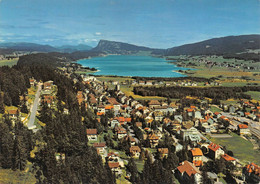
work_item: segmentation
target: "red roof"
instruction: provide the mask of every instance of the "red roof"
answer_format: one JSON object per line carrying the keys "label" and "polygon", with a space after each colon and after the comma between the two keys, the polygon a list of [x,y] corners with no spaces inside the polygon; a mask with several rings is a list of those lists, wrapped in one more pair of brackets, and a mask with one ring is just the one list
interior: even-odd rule
{"label": "red roof", "polygon": [[250,112],[246,112],[243,114],[247,115],[250,115]]}
{"label": "red roof", "polygon": [[160,105],[160,102],[157,100],[152,100],[147,104],[150,105]]}
{"label": "red roof", "polygon": [[14,109],[16,110],[8,110],[8,114],[13,115],[19,114],[17,113],[19,112],[18,109]]}
{"label": "red roof", "polygon": [[235,161],[236,159],[232,157],[227,154],[223,154],[225,155],[222,155],[222,159],[223,158],[227,161]]}
{"label": "red roof", "polygon": [[168,154],[168,148],[158,148],[158,152],[162,154]]}
{"label": "red roof", "polygon": [[108,101],[110,104],[115,105],[119,105],[119,104],[115,98],[109,98]]}
{"label": "red roof", "polygon": [[203,154],[201,149],[199,148],[194,148],[190,150],[193,156],[202,156]]}
{"label": "red roof", "polygon": [[133,152],[141,152],[141,150],[139,146],[131,146],[130,149],[131,154]]}
{"label": "red roof", "polygon": [[119,166],[119,162],[109,162],[108,165],[110,168],[118,168]]}
{"label": "red roof", "polygon": [[224,116],[219,117],[222,119],[227,118]]}
{"label": "red roof", "polygon": [[218,112],[213,113],[216,115],[221,114]]}
{"label": "red roof", "polygon": [[87,131],[86,129],[87,135],[97,135],[97,129],[87,129]]}
{"label": "red roof", "polygon": [[94,142],[93,147],[98,148],[105,147],[106,145],[106,143],[95,143]]}
{"label": "red roof", "polygon": [[194,174],[200,173],[199,169],[197,168],[191,163],[187,161],[185,161],[182,163],[183,164],[176,168],[178,169],[180,173],[182,173],[186,172],[188,175],[189,176],[196,175]]}
{"label": "red roof", "polygon": [[256,176],[257,175],[260,176],[260,167],[257,165],[253,163],[249,164],[246,166],[246,168],[247,172],[251,173],[254,172]]}
{"label": "red roof", "polygon": [[212,142],[208,147],[210,149],[215,152],[216,151],[220,148],[220,146]]}
{"label": "red roof", "polygon": [[187,112],[193,112],[195,110],[193,109],[187,109]]}
{"label": "red roof", "polygon": [[238,125],[239,129],[247,129],[248,127],[248,126],[244,124],[240,124]]}

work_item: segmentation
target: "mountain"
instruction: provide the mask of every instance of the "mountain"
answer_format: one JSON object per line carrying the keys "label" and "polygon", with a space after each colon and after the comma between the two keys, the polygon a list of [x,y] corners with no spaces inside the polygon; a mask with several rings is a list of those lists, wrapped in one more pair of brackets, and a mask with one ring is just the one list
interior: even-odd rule
{"label": "mountain", "polygon": [[131,44],[120,42],[104,40],[100,40],[97,46],[91,50],[94,51],[103,52],[109,54],[133,54],[137,53],[141,51],[151,52],[156,51],[161,49],[154,49],[146,47],[140,46],[138,46]]}
{"label": "mountain", "polygon": [[234,54],[248,51],[249,50],[253,50],[260,49],[260,35],[242,35],[238,36],[230,36],[218,38],[215,38],[195,43],[189,44],[184,45],[170,48],[164,51],[164,55],[169,55],[167,56],[174,55],[172,56],[181,55],[217,55]]}
{"label": "mountain", "polygon": [[87,45],[81,44],[75,46],[71,45],[65,45],[58,47],[57,47],[60,51],[61,52],[67,52],[69,53],[77,51],[84,51],[91,50],[92,48],[92,47]]}
{"label": "mountain", "polygon": [[21,42],[19,43],[0,43],[0,48],[5,49],[11,49],[16,51],[20,51],[37,52],[54,52],[58,51],[58,49],[54,47],[47,45],[43,45],[32,43]]}

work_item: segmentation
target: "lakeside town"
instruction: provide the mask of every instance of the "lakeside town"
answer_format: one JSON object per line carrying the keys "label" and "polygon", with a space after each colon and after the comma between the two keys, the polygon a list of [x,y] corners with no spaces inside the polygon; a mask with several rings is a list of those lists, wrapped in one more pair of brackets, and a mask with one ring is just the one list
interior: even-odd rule
{"label": "lakeside town", "polygon": [[[156,99],[146,100],[137,100],[121,91],[121,87],[129,86],[129,81],[105,81],[94,76],[82,75],[75,77],[73,73],[61,70],[65,76],[73,80],[74,84],[79,82],[84,86],[83,90],[77,92],[76,96],[80,109],[84,108],[94,122],[85,129],[89,145],[94,147],[102,159],[103,163],[108,165],[118,182],[132,182],[138,173],[145,172],[148,159],[151,165],[160,159],[164,167],[170,170],[175,182],[184,183],[226,183],[232,182],[241,183],[256,183],[260,181],[259,168],[260,111],[259,101],[242,99],[238,103],[215,105],[209,98],[200,99],[200,104],[181,103],[177,100]],[[54,111],[57,111],[57,87],[53,81],[37,81],[31,77],[30,82],[32,94],[21,98],[25,105],[31,108],[31,112],[27,115],[18,109],[7,109],[6,114],[14,121],[19,118],[26,126],[36,132],[46,125],[39,120],[30,123],[33,116],[40,117],[41,108],[46,105]],[[253,146],[253,157],[245,157],[240,153],[236,156],[236,150],[213,141],[219,139],[228,141],[234,139]],[[151,81],[139,81],[133,80],[130,85],[156,85],[197,86],[197,82],[177,82],[169,84],[164,82],[155,83]],[[66,160],[65,153],[55,152],[56,162],[62,162]],[[201,84],[215,86],[222,85],[216,82],[211,84]],[[69,114],[69,109],[63,109],[63,114]],[[188,100],[193,98],[187,96]]]}

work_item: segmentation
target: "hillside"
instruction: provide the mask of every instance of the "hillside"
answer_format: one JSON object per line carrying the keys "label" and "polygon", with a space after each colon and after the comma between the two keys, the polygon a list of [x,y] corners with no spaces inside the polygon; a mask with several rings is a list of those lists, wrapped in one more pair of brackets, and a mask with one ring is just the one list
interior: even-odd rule
{"label": "hillside", "polygon": [[81,44],[77,45],[73,46],[75,45],[65,45],[58,47],[56,48],[58,48],[60,52],[67,52],[69,53],[77,51],[84,51],[91,50],[92,48],[92,47],[87,45]]}
{"label": "hillside", "polygon": [[260,49],[260,35],[243,35],[239,36],[230,36],[218,38],[215,38],[195,43],[170,48],[166,50],[165,49],[164,55],[170,56],[173,55],[217,55],[234,54],[248,51],[249,50],[253,50]]}
{"label": "hillside", "polygon": [[66,45],[58,47],[54,47],[49,45],[45,45],[39,44],[22,42],[18,43],[13,42],[15,43],[9,42],[11,43],[0,43],[0,49],[1,53],[6,54],[6,53],[10,54],[15,51],[32,52],[61,52],[70,53],[78,51],[87,51],[92,49],[93,48],[87,45],[81,44],[73,46],[74,45]]}
{"label": "hillside", "polygon": [[131,44],[119,42],[104,40],[100,40],[100,41],[97,46],[93,49],[91,50],[96,51],[103,52],[109,54],[134,54],[142,51],[151,52],[156,51],[161,49],[154,49],[146,47],[140,46],[138,46]]}
{"label": "hillside", "polygon": [[9,49],[11,49],[17,51],[21,51],[38,52],[53,52],[58,51],[58,49],[48,45],[44,45],[32,43],[19,42],[21,43],[2,43],[0,44],[0,48]]}

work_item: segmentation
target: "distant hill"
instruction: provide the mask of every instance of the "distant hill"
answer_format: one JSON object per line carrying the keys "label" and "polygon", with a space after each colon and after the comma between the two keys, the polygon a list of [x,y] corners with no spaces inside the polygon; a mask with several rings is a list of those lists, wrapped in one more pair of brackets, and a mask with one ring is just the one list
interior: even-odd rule
{"label": "distant hill", "polygon": [[58,47],[57,47],[60,51],[61,52],[67,52],[69,53],[77,51],[87,51],[92,49],[92,47],[87,45],[81,44],[75,46],[71,45],[65,45]]}
{"label": "distant hill", "polygon": [[92,51],[96,51],[105,53],[110,54],[134,54],[142,51],[151,52],[156,51],[161,49],[154,49],[146,47],[140,46],[138,46],[131,44],[120,42],[104,40],[100,40],[97,46],[96,47],[92,49]]}
{"label": "distant hill", "polygon": [[253,50],[260,49],[260,35],[243,35],[239,36],[230,36],[218,38],[215,38],[191,44],[188,44],[171,48],[167,49],[164,51],[164,55],[169,55],[167,56],[174,55],[219,55],[234,54],[248,51],[249,50]]}
{"label": "distant hill", "polygon": [[21,42],[19,43],[0,43],[0,48],[5,49],[9,49],[17,51],[21,51],[34,52],[54,52],[58,51],[58,49],[54,47],[47,45],[43,45],[32,43]]}
{"label": "distant hill", "polygon": [[22,42],[18,43],[14,43],[10,42],[11,43],[0,43],[0,49],[4,50],[15,51],[34,52],[65,52],[70,53],[78,51],[87,51],[92,49],[93,48],[87,45],[81,44],[75,46],[71,45],[66,45],[58,47],[54,47],[49,45],[44,45],[32,43]]}

